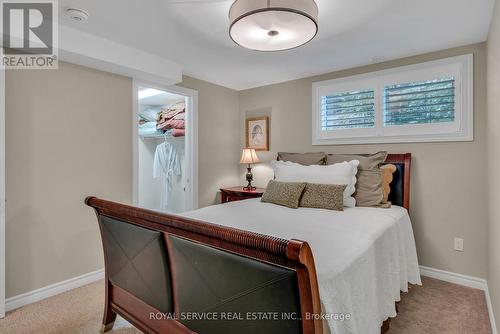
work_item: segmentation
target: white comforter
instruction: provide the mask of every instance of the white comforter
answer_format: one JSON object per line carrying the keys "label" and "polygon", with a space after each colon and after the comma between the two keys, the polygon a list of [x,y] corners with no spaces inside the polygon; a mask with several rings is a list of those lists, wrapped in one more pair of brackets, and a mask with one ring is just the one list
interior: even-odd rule
{"label": "white comforter", "polygon": [[394,302],[400,300],[400,291],[408,291],[408,283],[421,284],[413,232],[407,210],[396,205],[389,209],[375,208],[345,208],[344,212],[307,208],[291,209],[267,203],[261,203],[259,199],[248,200],[212,206],[182,214],[187,217],[286,239],[300,239],[308,242],[312,249],[315,260],[321,299],[326,314],[350,315],[350,320],[328,320],[328,326],[332,333],[380,334],[380,328],[383,321],[396,315]]}

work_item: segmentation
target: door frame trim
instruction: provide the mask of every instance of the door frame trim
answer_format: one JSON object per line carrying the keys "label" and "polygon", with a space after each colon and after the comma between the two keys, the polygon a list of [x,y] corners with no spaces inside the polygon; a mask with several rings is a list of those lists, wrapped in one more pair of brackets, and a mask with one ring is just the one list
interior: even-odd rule
{"label": "door frame trim", "polygon": [[5,296],[6,284],[5,265],[6,259],[5,216],[6,191],[5,188],[5,154],[6,150],[5,129],[5,118],[6,104],[5,85],[6,81],[5,76],[5,69],[0,69],[0,318],[5,317]]}
{"label": "door frame trim", "polygon": [[137,125],[138,99],[138,86],[145,86],[188,97],[189,102],[186,106],[186,116],[185,121],[186,125],[185,148],[186,166],[185,171],[187,175],[186,196],[186,211],[193,210],[198,208],[198,91],[174,85],[164,85],[137,79],[133,79],[133,111],[132,115],[133,151],[133,204],[137,207],[139,199],[138,195],[138,177],[139,173],[138,152],[138,142],[139,138]]}

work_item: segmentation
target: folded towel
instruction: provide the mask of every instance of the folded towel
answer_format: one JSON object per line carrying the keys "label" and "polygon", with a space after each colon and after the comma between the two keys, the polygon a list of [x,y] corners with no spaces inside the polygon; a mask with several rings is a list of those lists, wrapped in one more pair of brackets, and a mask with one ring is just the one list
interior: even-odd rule
{"label": "folded towel", "polygon": [[138,114],[140,117],[148,122],[156,122],[162,109],[161,108],[157,108],[151,107],[153,108],[148,108],[142,111],[138,112]]}
{"label": "folded towel", "polygon": [[179,102],[177,103],[162,109],[158,116],[158,120],[174,118],[173,117],[180,113],[184,113],[185,111],[185,103],[183,102]]}
{"label": "folded towel", "polygon": [[157,130],[156,127],[156,122],[147,122],[139,126],[138,131],[138,132],[140,136],[145,137],[150,137],[159,136],[163,135],[163,131]]}
{"label": "folded towel", "polygon": [[172,119],[164,121],[163,121],[157,124],[157,128],[158,130],[177,129],[184,129],[185,127],[185,122],[183,119],[177,120],[179,119]]}
{"label": "folded towel", "polygon": [[157,123],[156,128],[163,131],[170,129],[185,129],[185,102],[179,102],[174,104],[163,109],[158,115]]}
{"label": "folded towel", "polygon": [[172,132],[172,136],[175,137],[180,137],[185,136],[185,129],[173,129]]}

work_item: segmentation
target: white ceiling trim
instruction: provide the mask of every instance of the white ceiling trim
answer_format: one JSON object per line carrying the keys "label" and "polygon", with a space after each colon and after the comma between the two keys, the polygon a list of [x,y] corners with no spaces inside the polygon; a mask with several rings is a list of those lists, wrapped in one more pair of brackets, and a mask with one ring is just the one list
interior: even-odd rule
{"label": "white ceiling trim", "polygon": [[182,69],[180,65],[167,59],[100,37],[63,25],[59,25],[59,59],[65,61],[93,68],[150,82],[165,85],[170,85],[178,83],[182,81]]}

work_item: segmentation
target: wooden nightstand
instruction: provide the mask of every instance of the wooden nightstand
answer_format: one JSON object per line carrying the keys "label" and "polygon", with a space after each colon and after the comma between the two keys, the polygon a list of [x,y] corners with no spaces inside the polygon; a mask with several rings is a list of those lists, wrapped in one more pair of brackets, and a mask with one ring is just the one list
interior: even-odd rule
{"label": "wooden nightstand", "polygon": [[266,190],[262,188],[258,188],[252,191],[243,189],[243,187],[231,187],[227,188],[220,188],[221,194],[221,203],[225,203],[229,202],[261,197]]}

